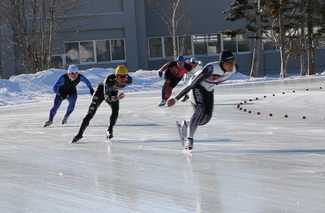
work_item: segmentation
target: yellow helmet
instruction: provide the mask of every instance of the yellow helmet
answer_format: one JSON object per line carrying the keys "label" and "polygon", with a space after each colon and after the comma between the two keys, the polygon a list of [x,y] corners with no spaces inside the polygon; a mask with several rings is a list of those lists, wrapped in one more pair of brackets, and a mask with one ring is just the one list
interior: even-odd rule
{"label": "yellow helmet", "polygon": [[128,74],[128,70],[126,66],[122,65],[120,65],[116,68],[115,75],[127,75]]}

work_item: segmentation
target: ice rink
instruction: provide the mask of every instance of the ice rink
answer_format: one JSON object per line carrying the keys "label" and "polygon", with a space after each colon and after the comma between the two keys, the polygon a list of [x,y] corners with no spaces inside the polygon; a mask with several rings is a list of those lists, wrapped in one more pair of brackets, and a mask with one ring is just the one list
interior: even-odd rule
{"label": "ice rink", "polygon": [[[160,91],[127,93],[125,99],[121,101],[120,116],[114,130],[114,139],[110,142],[104,138],[110,113],[109,105],[103,103],[80,141],[76,145],[70,143],[88,109],[91,98],[78,99],[76,110],[70,117],[67,125],[61,126],[61,120],[68,102],[63,103],[51,127],[43,128],[53,101],[30,104],[0,107],[0,130],[1,136],[0,151],[0,200],[1,212],[24,213],[28,212],[47,213],[103,212],[118,213],[242,213],[321,213],[325,211],[325,140],[325,77],[307,78],[226,85],[220,85],[215,91],[215,105],[213,118],[207,125],[199,127],[195,135],[194,149],[191,153],[183,152],[174,122],[190,118],[192,110],[189,102],[179,102],[173,107],[156,107],[160,101]],[[180,89],[176,87],[174,94]]]}

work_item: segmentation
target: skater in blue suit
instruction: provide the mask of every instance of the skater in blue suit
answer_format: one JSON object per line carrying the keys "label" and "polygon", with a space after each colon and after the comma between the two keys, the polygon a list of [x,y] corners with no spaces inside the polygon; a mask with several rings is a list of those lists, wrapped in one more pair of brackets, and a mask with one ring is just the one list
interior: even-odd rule
{"label": "skater in blue suit", "polygon": [[81,81],[85,83],[88,87],[90,91],[90,94],[93,95],[94,91],[91,84],[87,78],[83,75],[78,73],[78,67],[75,65],[70,65],[66,74],[61,75],[53,87],[53,91],[54,91],[56,95],[54,100],[54,104],[50,111],[49,118],[47,122],[46,120],[44,127],[50,126],[53,122],[54,117],[56,114],[63,100],[67,99],[69,103],[65,114],[62,119],[62,124],[68,123],[67,122],[67,120],[71,113],[73,112],[77,98],[77,91],[76,87],[80,82]]}

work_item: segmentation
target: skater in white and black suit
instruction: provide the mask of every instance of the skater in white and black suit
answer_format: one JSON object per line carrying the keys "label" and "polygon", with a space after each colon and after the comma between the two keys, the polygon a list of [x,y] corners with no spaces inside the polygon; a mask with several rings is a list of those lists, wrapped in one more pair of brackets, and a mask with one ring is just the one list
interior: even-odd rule
{"label": "skater in white and black suit", "polygon": [[194,113],[191,118],[189,122],[183,121],[181,124],[181,128],[184,129],[184,126],[188,126],[187,131],[187,140],[185,144],[184,148],[190,150],[193,148],[194,136],[196,130],[199,125],[204,125],[208,123],[212,116],[214,101],[214,87],[219,84],[227,80],[231,77],[236,73],[238,69],[235,59],[233,55],[230,51],[224,50],[220,55],[220,61],[212,62],[209,63],[204,66],[201,71],[199,71],[192,77],[187,86],[182,89],[174,98],[170,98],[167,102],[168,107],[172,106],[185,95],[190,91],[190,98],[192,105],[194,109]]}
{"label": "skater in white and black suit", "polygon": [[108,126],[107,133],[107,138],[109,139],[113,138],[113,128],[116,123],[118,117],[119,111],[119,100],[123,99],[125,95],[124,93],[119,93],[118,91],[132,84],[132,77],[128,75],[128,71],[125,65],[119,65],[116,69],[115,73],[108,76],[103,82],[99,84],[93,97],[86,116],[84,118],[80,127],[78,134],[73,138],[72,143],[78,142],[83,136],[85,130],[89,124],[91,119],[92,119],[101,103],[105,100],[111,108],[112,112],[110,116],[110,122]]}

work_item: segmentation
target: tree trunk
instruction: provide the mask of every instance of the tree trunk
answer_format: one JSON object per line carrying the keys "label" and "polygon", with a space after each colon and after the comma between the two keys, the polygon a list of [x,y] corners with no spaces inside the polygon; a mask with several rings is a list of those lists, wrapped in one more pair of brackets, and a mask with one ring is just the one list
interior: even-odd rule
{"label": "tree trunk", "polygon": [[304,25],[302,24],[300,39],[300,74],[301,76],[305,76],[306,74],[306,70],[305,53],[305,38]]}
{"label": "tree trunk", "polygon": [[306,74],[306,67],[305,58],[305,54],[302,50],[301,52],[300,57],[300,67],[301,65],[300,74],[301,76],[305,76]]}
{"label": "tree trunk", "polygon": [[257,4],[258,6],[257,10],[256,21],[257,30],[255,36],[256,36],[254,44],[254,48],[253,52],[252,63],[250,74],[250,77],[258,77],[259,62],[259,58],[260,54],[262,40],[261,39],[261,28],[260,24],[261,22],[260,11],[260,7],[259,0],[258,0]]}
{"label": "tree trunk", "polygon": [[286,54],[285,53],[285,34],[284,30],[283,21],[282,7],[283,5],[282,0],[280,0],[280,7],[281,7],[279,15],[279,38],[280,50],[281,66],[280,77],[285,78],[287,77],[287,66],[285,58]]}
{"label": "tree trunk", "polygon": [[286,78],[287,76],[287,60],[288,62],[287,55],[286,56],[285,52],[284,48],[281,48],[280,52],[281,64],[281,68],[280,77],[282,78]]}
{"label": "tree trunk", "polygon": [[[315,75],[315,67],[314,56],[313,39],[313,29],[312,16],[310,12],[310,10],[308,10],[308,14],[307,29],[307,34],[308,44],[307,42],[308,48],[307,47],[308,55],[308,74],[311,75]],[[311,7],[310,2],[308,6],[309,7]]]}
{"label": "tree trunk", "polygon": [[262,43],[261,39],[257,38],[256,40],[255,38],[255,44],[253,52],[252,64],[250,73],[250,77],[258,77],[259,61],[260,52],[261,46],[261,41]]}
{"label": "tree trunk", "polygon": [[301,1],[301,6],[300,10],[301,10],[300,24],[301,33],[300,38],[300,74],[301,76],[305,76],[306,74],[306,69],[305,54],[305,50],[306,46],[305,41],[306,43],[305,34],[305,22],[304,18],[305,18],[303,14],[302,14],[304,10],[304,5],[302,0]]}

